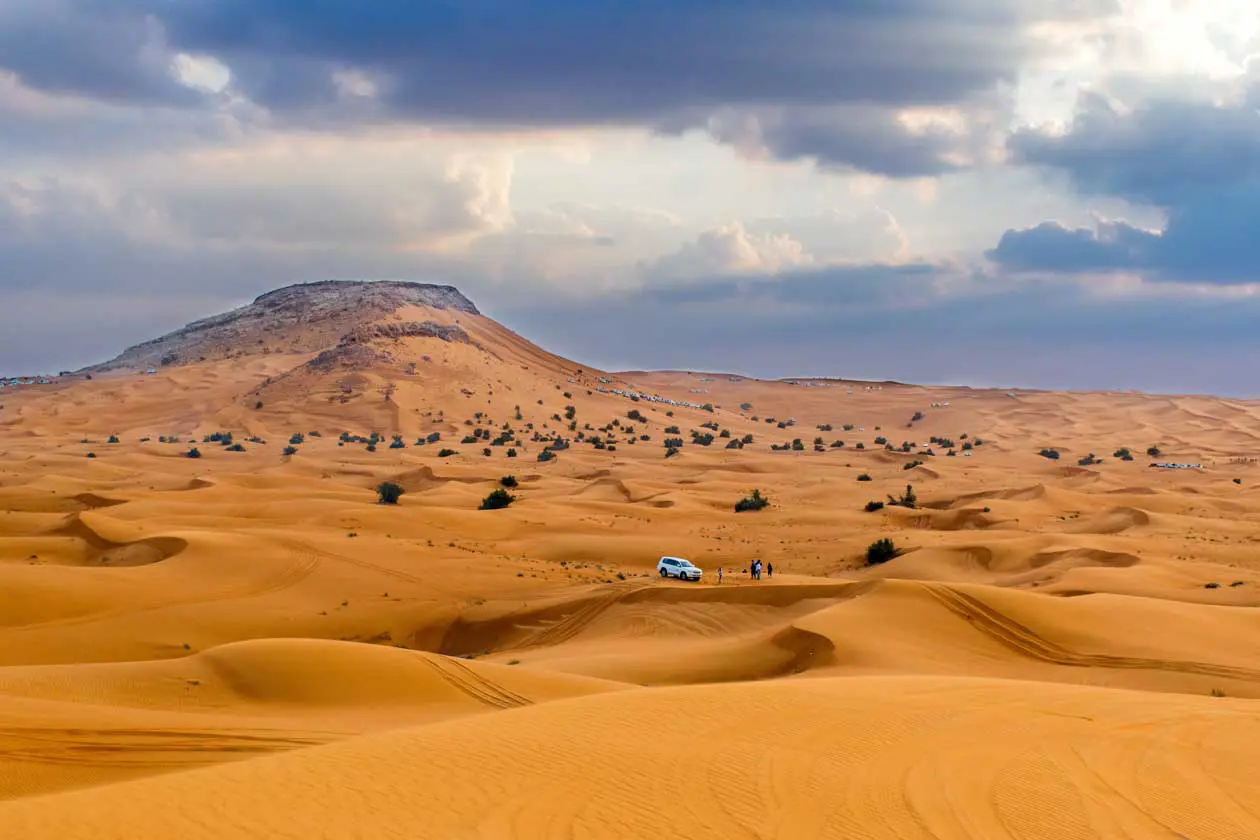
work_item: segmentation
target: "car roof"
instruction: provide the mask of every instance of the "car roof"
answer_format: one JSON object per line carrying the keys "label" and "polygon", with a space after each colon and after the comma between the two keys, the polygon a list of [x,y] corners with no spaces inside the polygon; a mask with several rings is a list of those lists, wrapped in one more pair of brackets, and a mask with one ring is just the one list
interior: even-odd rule
{"label": "car roof", "polygon": [[662,556],[660,560],[671,560],[688,563],[691,562],[684,558],[673,556],[666,555],[668,556]]}

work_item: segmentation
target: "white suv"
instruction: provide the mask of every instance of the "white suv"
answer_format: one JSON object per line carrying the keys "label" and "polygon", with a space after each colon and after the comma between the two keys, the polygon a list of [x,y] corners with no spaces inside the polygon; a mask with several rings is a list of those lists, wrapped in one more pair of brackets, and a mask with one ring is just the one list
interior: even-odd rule
{"label": "white suv", "polygon": [[662,578],[675,577],[681,581],[691,580],[698,581],[704,573],[687,559],[665,556],[658,561],[657,570]]}

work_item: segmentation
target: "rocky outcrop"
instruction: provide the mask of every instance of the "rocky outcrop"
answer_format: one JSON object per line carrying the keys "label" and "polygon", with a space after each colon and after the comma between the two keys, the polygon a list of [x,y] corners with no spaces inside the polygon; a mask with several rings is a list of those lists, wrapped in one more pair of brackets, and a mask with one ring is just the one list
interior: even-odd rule
{"label": "rocky outcrop", "polygon": [[415,337],[430,337],[449,342],[471,343],[470,337],[461,327],[444,325],[430,321],[412,322],[391,322],[374,324],[359,328],[343,336],[339,343],[342,345],[361,344],[377,339],[399,339]]}
{"label": "rocky outcrop", "polygon": [[[340,346],[347,335],[368,335],[363,331],[376,329],[374,322],[406,306],[417,306],[480,315],[474,304],[454,287],[398,281],[322,281],[285,287],[262,295],[246,306],[194,322],[160,338],[134,346],[109,362],[88,368],[82,372],[101,372],[119,369],[139,370],[268,353],[315,353]],[[406,329],[417,329],[417,335],[430,335],[452,341],[468,339],[461,329],[422,322],[407,322],[420,326],[382,325],[385,330],[398,329],[404,338]]]}

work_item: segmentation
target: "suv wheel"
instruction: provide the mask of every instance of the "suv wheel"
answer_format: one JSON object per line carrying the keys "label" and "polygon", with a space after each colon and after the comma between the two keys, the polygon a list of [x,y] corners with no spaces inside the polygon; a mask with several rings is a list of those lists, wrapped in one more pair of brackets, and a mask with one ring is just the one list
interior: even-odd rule
{"label": "suv wheel", "polygon": [[660,571],[660,576],[667,579],[669,577],[668,570],[663,567]]}

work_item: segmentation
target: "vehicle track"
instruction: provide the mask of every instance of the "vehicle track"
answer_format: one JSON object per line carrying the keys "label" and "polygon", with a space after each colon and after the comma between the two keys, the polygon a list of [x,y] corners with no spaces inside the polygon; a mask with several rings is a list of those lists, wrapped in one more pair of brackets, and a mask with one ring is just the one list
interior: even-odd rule
{"label": "vehicle track", "polygon": [[1049,663],[1066,666],[1140,670],[1153,670],[1248,681],[1260,681],[1260,670],[1192,661],[1083,653],[1063,647],[1042,637],[1029,628],[972,596],[941,584],[923,584],[924,588],[944,606],[967,621],[979,631],[1020,654]]}
{"label": "vehicle track", "polygon": [[534,701],[503,686],[481,675],[454,659],[436,655],[424,656],[424,661],[431,667],[449,684],[463,693],[487,705],[501,709],[519,708],[524,706],[533,705]]}
{"label": "vehicle track", "polygon": [[0,759],[4,759],[61,765],[126,766],[165,766],[175,763],[203,764],[206,759],[197,756],[206,753],[264,753],[325,744],[343,736],[335,733],[303,733],[263,730],[173,730],[7,727],[0,730]]}
{"label": "vehicle track", "polygon": [[571,639],[588,626],[606,610],[629,595],[647,587],[633,584],[614,584],[608,587],[609,591],[555,623],[536,631],[514,646],[515,649],[522,649],[555,645]]}

